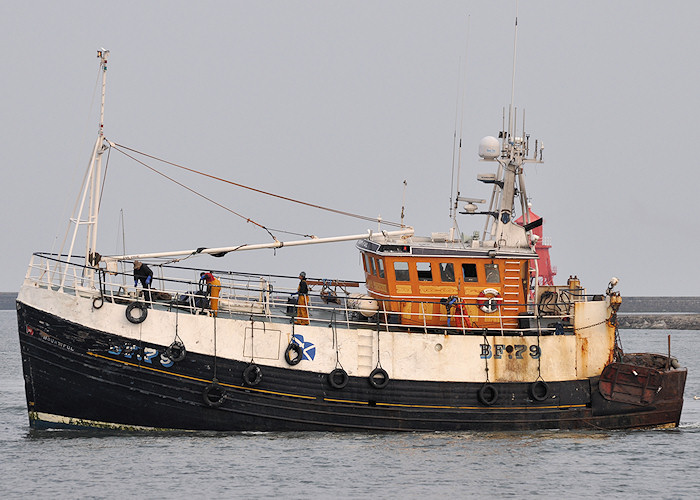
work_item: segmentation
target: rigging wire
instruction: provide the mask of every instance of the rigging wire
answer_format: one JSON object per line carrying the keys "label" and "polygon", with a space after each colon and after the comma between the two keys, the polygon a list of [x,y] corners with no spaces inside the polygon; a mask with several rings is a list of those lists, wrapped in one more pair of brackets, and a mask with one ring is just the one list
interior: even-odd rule
{"label": "rigging wire", "polygon": [[98,201],[98,213],[101,206],[107,174],[108,172],[109,162],[111,154],[111,148],[109,148],[107,154],[107,158],[103,177],[102,178],[102,184],[100,188],[100,193]]}
{"label": "rigging wire", "polygon": [[[198,196],[243,219],[247,222],[251,223],[263,229],[276,241],[278,241],[272,231],[304,237],[313,238],[313,235],[298,233],[277,229],[267,227],[250,218],[243,215],[216,201],[180,182],[151,166],[129,154],[112,145],[112,148],[131,159],[152,171],[189,191]],[[130,148],[124,148],[130,150]]]}
{"label": "rigging wire", "polygon": [[400,223],[384,220],[380,218],[365,216],[306,202],[288,197],[265,191],[206,173],[178,164],[157,157],[117,143],[110,143],[116,150],[153,170],[157,172],[154,168],[149,166],[123,151],[118,148],[122,148],[132,152],[193,173],[255,192],[287,201],[322,210],[371,222],[377,222],[396,227],[401,227]]}
{"label": "rigging wire", "polygon": [[[102,64],[98,68],[97,74],[90,103],[89,110],[85,118],[85,124],[81,130],[88,130],[89,128],[88,124],[94,108],[95,99],[99,85],[102,72]],[[71,217],[75,215],[76,225],[79,223],[80,214],[76,213],[81,195],[79,191],[73,210],[72,215],[68,217],[69,221],[60,248],[59,253],[62,254],[71,229]],[[68,211],[69,202],[69,198],[66,198],[62,212],[62,220],[66,219],[65,215]],[[87,174],[86,172],[81,185],[81,190],[84,185]],[[73,176],[77,175],[77,166],[73,170]],[[55,237],[57,242],[58,233]],[[87,136],[85,138],[87,141]]]}

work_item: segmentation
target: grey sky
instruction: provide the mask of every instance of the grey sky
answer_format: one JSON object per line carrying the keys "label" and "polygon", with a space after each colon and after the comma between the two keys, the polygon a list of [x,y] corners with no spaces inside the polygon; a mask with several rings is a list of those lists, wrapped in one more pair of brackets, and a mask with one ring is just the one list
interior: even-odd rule
{"label": "grey sky", "polygon": [[[3,61],[1,139],[3,267],[0,292],[19,289],[32,251],[50,251],[63,233],[97,130],[97,48],[110,49],[105,135],[111,140],[225,178],[335,208],[398,221],[404,178],[408,181],[406,220],[420,234],[447,230],[452,151],[460,62],[464,63],[468,27],[461,191],[468,196],[487,197],[488,187],[475,183],[475,174],[490,171],[491,165],[477,162],[476,147],[482,136],[498,134],[503,106],[510,102],[514,6],[513,1],[99,2],[1,2],[0,7],[0,49]],[[678,1],[520,1],[515,104],[526,111],[528,133],[545,142],[545,164],[528,168],[526,179],[534,210],[545,218],[544,234],[553,238],[552,261],[558,266],[560,282],[575,273],[591,291],[602,291],[613,274],[621,278],[620,289],[626,295],[698,295],[699,270],[692,260],[680,263],[679,254],[693,254],[700,246],[693,214],[699,175],[693,151],[699,96],[700,2]],[[270,241],[268,234],[172,185],[137,164],[112,153],[101,215],[100,249],[104,254],[117,252],[119,209],[124,209],[128,253]],[[319,213],[162,168],[234,210],[274,228],[326,236],[363,232],[372,224]],[[359,260],[353,242],[329,246],[231,255],[218,260],[202,256],[197,265],[245,271],[294,274],[303,269],[312,277],[361,279]],[[481,229],[482,219],[462,219],[461,230]]]}

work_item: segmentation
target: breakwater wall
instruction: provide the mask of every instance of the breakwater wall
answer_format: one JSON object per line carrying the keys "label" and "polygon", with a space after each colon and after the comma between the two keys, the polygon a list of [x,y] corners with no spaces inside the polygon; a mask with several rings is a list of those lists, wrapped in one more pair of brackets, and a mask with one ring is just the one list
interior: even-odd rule
{"label": "breakwater wall", "polygon": [[700,330],[700,297],[623,297],[623,301],[619,311],[618,318],[620,328],[641,329]]}
{"label": "breakwater wall", "polygon": [[695,313],[700,314],[700,297],[629,297],[623,296],[623,301],[619,311],[621,313],[635,313],[639,314],[650,313]]}
{"label": "breakwater wall", "polygon": [[679,330],[700,330],[700,314],[618,314],[618,321],[619,328],[626,329],[656,329]]}
{"label": "breakwater wall", "polygon": [[0,310],[15,310],[16,308],[15,304],[17,293],[11,292],[0,292]]}

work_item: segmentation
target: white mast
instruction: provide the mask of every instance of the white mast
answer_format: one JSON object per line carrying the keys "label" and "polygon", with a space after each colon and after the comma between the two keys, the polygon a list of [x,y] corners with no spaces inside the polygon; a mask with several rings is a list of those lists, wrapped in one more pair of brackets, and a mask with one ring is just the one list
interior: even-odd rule
{"label": "white mast", "polygon": [[91,193],[91,202],[86,250],[86,257],[89,262],[91,255],[96,252],[97,238],[97,232],[99,212],[102,171],[102,155],[106,148],[104,145],[104,115],[106,84],[108,50],[100,49],[98,54],[102,71],[102,78],[100,118],[97,141],[96,142],[94,162],[93,187]]}
{"label": "white mast", "polygon": [[[94,287],[94,270],[93,270],[95,250],[97,243],[97,229],[100,200],[100,192],[102,176],[102,155],[106,148],[104,141],[104,114],[106,83],[107,61],[110,51],[103,49],[97,50],[97,56],[100,60],[100,68],[102,72],[102,83],[100,117],[98,132],[98,136],[94,145],[90,161],[83,183],[79,206],[74,211],[71,222],[75,224],[70,246],[67,256],[68,260],[72,257],[78,231],[81,225],[87,225],[87,232],[85,250],[85,263],[87,270],[84,277],[87,281],[85,285]],[[86,200],[89,204],[89,211],[86,219],[82,218]],[[60,286],[64,285],[66,276],[64,274]]]}

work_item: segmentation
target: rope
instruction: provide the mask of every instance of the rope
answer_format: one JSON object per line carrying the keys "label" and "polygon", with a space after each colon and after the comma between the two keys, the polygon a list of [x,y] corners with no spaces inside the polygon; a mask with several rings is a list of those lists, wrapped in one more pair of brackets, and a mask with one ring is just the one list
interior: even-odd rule
{"label": "rope", "polygon": [[382,369],[381,363],[380,360],[380,316],[377,312],[377,363],[376,368],[378,368]]}
{"label": "rope", "polygon": [[585,326],[574,328],[575,333],[576,332],[586,329],[601,325],[609,321],[610,318],[606,319],[597,323],[592,324]]}
{"label": "rope", "polygon": [[179,336],[178,332],[179,320],[179,308],[175,306],[176,319],[175,332],[175,336],[173,342],[174,343],[178,341],[182,342],[182,340]]}
{"label": "rope", "polygon": [[251,359],[249,365],[250,365],[254,364],[254,320],[251,316]]}
{"label": "rope", "polygon": [[339,368],[345,370],[339,360],[339,348],[337,336],[336,321],[336,309],[334,308],[331,312],[331,320],[330,325],[332,329],[333,343],[335,349],[336,359],[335,369]]}
{"label": "rope", "polygon": [[123,151],[118,148],[122,148],[135,153],[190,172],[222,182],[226,183],[264,195],[273,197],[287,201],[322,210],[337,214],[356,218],[367,221],[384,223],[384,224],[395,227],[403,227],[400,223],[382,220],[378,218],[365,216],[335,209],[307,202],[265,191],[199,171],[165,160],[114,142],[113,147],[123,154],[148,167],[157,172],[156,170]]}
{"label": "rope", "polygon": [[[485,355],[484,359],[485,361],[485,366],[486,382],[484,383],[489,383],[489,372],[488,363],[488,359]],[[490,350],[490,345],[487,338],[486,334],[487,330],[485,329],[484,328],[482,333],[484,340],[485,344],[489,347],[489,352]]]}
{"label": "rope", "polygon": [[538,326],[537,339],[538,359],[537,357],[538,365],[538,376],[536,380],[542,380],[544,383],[544,380],[541,374],[541,361],[542,353],[540,345],[541,332],[539,326],[539,315],[538,317]]}
{"label": "rope", "polygon": [[213,383],[217,383],[217,326],[216,328],[217,322],[217,318],[218,317],[214,316],[214,372]]}

